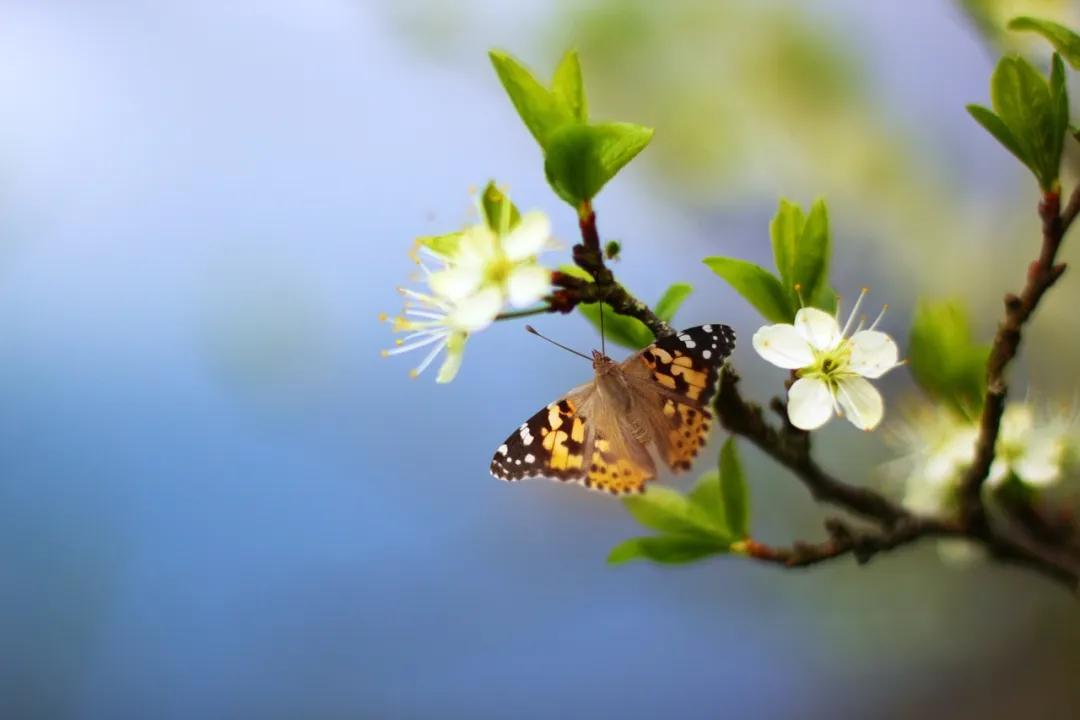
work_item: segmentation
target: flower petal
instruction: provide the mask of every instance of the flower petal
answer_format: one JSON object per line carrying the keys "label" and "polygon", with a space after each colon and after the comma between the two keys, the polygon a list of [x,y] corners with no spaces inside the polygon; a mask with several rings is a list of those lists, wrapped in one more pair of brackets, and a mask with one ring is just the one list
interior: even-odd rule
{"label": "flower petal", "polygon": [[464,346],[467,339],[467,334],[462,332],[457,332],[450,335],[446,345],[447,351],[447,355],[439,370],[436,380],[437,383],[448,383],[452,381],[458,372],[462,364]]}
{"label": "flower petal", "polygon": [[488,326],[496,317],[502,306],[502,295],[496,288],[488,288],[461,301],[447,317],[447,325],[452,329],[465,332],[476,332]]}
{"label": "flower petal", "polygon": [[1065,447],[1063,439],[1059,437],[1042,433],[1031,439],[1025,451],[1013,464],[1013,469],[1018,477],[1026,484],[1034,486],[1045,487],[1053,484],[1060,478]]}
{"label": "flower petal", "polygon": [[804,430],[814,430],[825,424],[833,414],[833,400],[828,385],[822,380],[815,378],[801,378],[795,382],[789,390],[788,399],[788,416],[793,425]]}
{"label": "flower petal", "polygon": [[511,273],[507,281],[507,292],[510,303],[516,307],[525,307],[536,302],[551,288],[551,272],[543,267],[531,263],[517,266]]}
{"label": "flower petal", "polygon": [[819,309],[810,307],[804,307],[797,312],[795,317],[794,326],[803,338],[815,349],[821,351],[827,351],[835,349],[840,343],[842,339],[841,330],[834,316]]}
{"label": "flower petal", "polygon": [[840,379],[837,384],[837,398],[841,407],[849,421],[857,427],[864,430],[872,430],[879,424],[883,416],[883,400],[880,394],[868,380],[858,376],[853,376]]}
{"label": "flower petal", "polygon": [[478,288],[483,278],[479,268],[464,266],[455,266],[433,272],[428,278],[428,282],[435,295],[454,301],[459,301],[471,294]]}
{"label": "flower petal", "polygon": [[1012,449],[1022,447],[1034,427],[1034,411],[1030,405],[1023,403],[1012,403],[1007,406],[1002,415],[1000,428],[999,443],[1006,449]]}
{"label": "flower petal", "polygon": [[759,355],[767,361],[779,367],[786,369],[797,369],[809,366],[814,362],[813,349],[791,324],[777,324],[760,328],[754,335],[752,339],[752,345]]}
{"label": "flower petal", "polygon": [[450,259],[452,265],[466,267],[481,273],[485,266],[499,257],[499,239],[484,223],[470,227],[464,231],[455,253]]}
{"label": "flower petal", "polygon": [[502,246],[507,258],[512,261],[519,261],[537,255],[544,247],[550,237],[551,231],[550,221],[546,215],[539,211],[530,211],[521,216],[519,224],[508,234],[503,239]]}
{"label": "flower petal", "polygon": [[867,378],[877,378],[898,364],[898,348],[895,342],[886,334],[879,331],[866,330],[855,333],[850,339],[849,344],[851,354],[848,363],[850,370]]}

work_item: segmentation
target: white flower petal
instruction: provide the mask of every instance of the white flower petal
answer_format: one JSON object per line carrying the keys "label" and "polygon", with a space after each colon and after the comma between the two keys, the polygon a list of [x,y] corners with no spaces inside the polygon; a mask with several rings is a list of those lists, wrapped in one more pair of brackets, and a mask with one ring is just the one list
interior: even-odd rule
{"label": "white flower petal", "polygon": [[1064,445],[1059,437],[1044,435],[1039,435],[1031,440],[1026,450],[1013,464],[1013,469],[1018,477],[1025,483],[1029,485],[1044,487],[1054,484],[1059,478],[1061,474]]}
{"label": "white flower petal", "polygon": [[837,398],[841,407],[849,421],[857,427],[864,430],[872,430],[879,424],[883,416],[883,400],[880,394],[868,380],[858,376],[841,378],[837,384]]}
{"label": "white flower petal", "polygon": [[793,425],[804,430],[814,430],[825,424],[833,414],[833,401],[831,393],[826,383],[818,378],[801,378],[795,382],[789,390],[788,401],[788,416]]}
{"label": "white flower petal", "polygon": [[467,336],[465,333],[460,332],[451,334],[446,344],[447,355],[439,370],[436,380],[437,383],[447,383],[452,381],[458,372],[462,364],[464,347]]}
{"label": "white flower petal", "polygon": [[433,292],[437,295],[455,302],[461,300],[474,292],[479,286],[483,278],[482,273],[479,268],[460,266],[455,266],[434,272],[428,277],[428,282]]}
{"label": "white flower petal", "polygon": [[525,307],[536,302],[550,289],[551,281],[551,272],[543,267],[533,264],[518,265],[511,273],[507,281],[507,292],[510,303],[516,307]]}
{"label": "white flower petal", "polygon": [[996,488],[1001,486],[1009,475],[1010,471],[1009,464],[1000,458],[996,458],[992,463],[987,475],[985,482],[985,486],[991,488]]}
{"label": "white flower petal", "polygon": [[1002,415],[1000,428],[999,443],[1009,448],[1018,447],[1024,444],[1034,425],[1034,412],[1030,405],[1022,403],[1014,403],[1007,406]]}
{"label": "white flower petal", "polygon": [[465,332],[475,332],[488,326],[495,318],[502,306],[502,295],[496,288],[487,288],[461,301],[447,317],[447,325],[452,329]]}
{"label": "white flower petal", "polygon": [[848,364],[850,370],[868,378],[877,378],[898,364],[898,348],[895,342],[886,334],[880,331],[866,330],[855,333],[849,340],[849,345],[851,352]]}
{"label": "white flower petal", "polygon": [[813,349],[791,324],[777,324],[760,328],[754,335],[752,339],[752,345],[759,355],[767,361],[779,367],[786,369],[797,369],[809,366],[814,362]]}
{"label": "white flower petal", "polygon": [[841,330],[834,316],[816,308],[804,307],[797,312],[795,317],[794,326],[803,338],[815,349],[821,351],[829,351],[835,349],[840,343],[842,339]]}
{"label": "white flower petal", "polygon": [[503,251],[508,259],[512,261],[519,261],[537,255],[546,245],[551,233],[550,221],[544,213],[537,211],[531,211],[521,216],[519,224],[508,234],[504,237],[502,243]]}

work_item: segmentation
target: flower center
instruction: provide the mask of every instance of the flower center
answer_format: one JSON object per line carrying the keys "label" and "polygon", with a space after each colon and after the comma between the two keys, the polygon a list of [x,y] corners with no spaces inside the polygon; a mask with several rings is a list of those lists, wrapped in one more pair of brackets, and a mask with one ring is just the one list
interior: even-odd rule
{"label": "flower center", "polygon": [[808,377],[821,379],[830,385],[835,385],[839,379],[852,374],[848,367],[848,362],[851,352],[846,340],[833,350],[816,352],[813,364],[799,372],[799,377]]}
{"label": "flower center", "polygon": [[508,281],[514,265],[511,261],[503,257],[500,257],[489,262],[486,267],[484,277],[485,283],[500,286],[504,285]]}

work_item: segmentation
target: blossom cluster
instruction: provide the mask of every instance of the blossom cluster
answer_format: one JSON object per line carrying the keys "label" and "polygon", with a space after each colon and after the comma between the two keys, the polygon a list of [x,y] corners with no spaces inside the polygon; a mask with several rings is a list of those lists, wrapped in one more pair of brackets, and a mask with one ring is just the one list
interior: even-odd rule
{"label": "blossom cluster", "polygon": [[420,289],[398,288],[406,300],[402,314],[393,318],[382,317],[392,323],[393,331],[404,335],[395,340],[395,348],[383,351],[385,357],[428,347],[426,355],[410,374],[414,377],[420,374],[446,349],[446,356],[436,377],[438,383],[450,382],[456,375],[462,363],[465,344],[470,335],[489,326],[507,306],[524,309],[540,300],[550,289],[551,271],[538,264],[537,255],[551,243],[550,221],[542,212],[532,211],[518,217],[509,200],[503,200],[498,218],[490,219],[481,203],[480,213],[485,221],[448,235],[418,238],[412,256],[421,269],[421,280],[426,287]]}

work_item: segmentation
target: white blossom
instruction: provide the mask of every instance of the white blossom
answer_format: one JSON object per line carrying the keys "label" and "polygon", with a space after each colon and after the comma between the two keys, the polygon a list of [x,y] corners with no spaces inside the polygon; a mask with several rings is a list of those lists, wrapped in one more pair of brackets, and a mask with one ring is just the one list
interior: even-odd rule
{"label": "white blossom", "polygon": [[834,316],[817,308],[803,307],[796,314],[794,324],[776,324],[760,328],[753,337],[752,346],[767,361],[779,367],[796,371],[797,379],[789,390],[787,408],[791,423],[805,431],[821,427],[835,414],[843,415],[858,428],[873,430],[883,418],[883,399],[868,379],[876,379],[899,364],[897,345],[888,335],[875,329],[882,315],[868,329],[857,329],[849,338],[848,333],[867,290],[863,290],[843,329]]}

